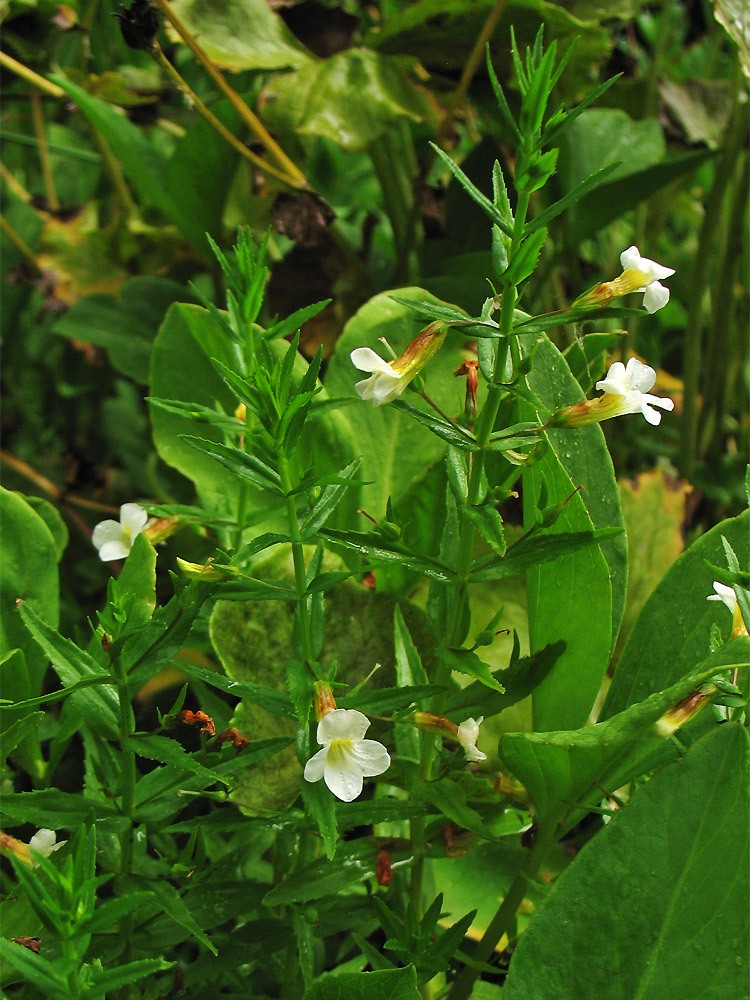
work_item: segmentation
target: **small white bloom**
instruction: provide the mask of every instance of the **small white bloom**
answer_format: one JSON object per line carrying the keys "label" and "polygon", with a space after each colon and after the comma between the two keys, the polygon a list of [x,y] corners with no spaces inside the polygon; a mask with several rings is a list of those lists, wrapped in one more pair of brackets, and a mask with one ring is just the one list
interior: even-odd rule
{"label": "small white bloom", "polygon": [[387,770],[390,765],[390,757],[385,747],[376,741],[363,738],[370,724],[366,716],[357,710],[335,709],[322,717],[318,723],[316,739],[323,747],[307,761],[304,771],[306,781],[315,782],[324,777],[326,785],[335,796],[346,802],[352,801],[360,795],[363,787],[363,778],[379,775]]}
{"label": "small white bloom", "polygon": [[652,407],[656,406],[668,411],[674,410],[674,402],[668,398],[662,398],[651,395],[646,391],[654,385],[656,375],[654,369],[631,357],[626,366],[619,362],[612,363],[606,378],[596,383],[596,388],[601,389],[608,395],[622,397],[617,403],[617,414],[642,412],[646,420],[653,425],[658,425],[661,421],[661,414]]}
{"label": "small white bloom", "polygon": [[649,313],[653,313],[668,303],[670,295],[669,289],[662,285],[660,281],[674,274],[674,269],[668,268],[642,256],[636,246],[632,246],[621,253],[620,260],[624,271],[623,278],[633,278],[633,287],[627,290],[634,292],[644,292],[644,306]]}
{"label": "small white bloom", "polygon": [[[46,858],[55,851],[62,847],[66,841],[56,843],[56,835],[54,831],[44,828],[39,830],[32,837],[29,843],[29,848]],[[32,860],[32,867],[37,867],[37,864]]]}
{"label": "small white bloom", "polygon": [[108,520],[101,522],[94,527],[92,538],[93,543],[99,551],[99,556],[102,561],[108,561],[125,558],[130,551],[134,539],[144,528],[148,520],[148,513],[136,503],[126,503],[120,507],[120,521]]}
{"label": "small white bloom", "polygon": [[391,401],[402,394],[408,384],[409,380],[404,378],[404,372],[394,370],[391,365],[371,349],[366,347],[353,350],[350,356],[352,362],[359,370],[373,373],[369,378],[356,383],[355,388],[362,399],[372,401],[375,407]]}
{"label": "small white bloom", "polygon": [[713,581],[713,586],[715,593],[708,596],[707,600],[712,601],[722,601],[734,616],[737,609],[737,601],[736,594],[733,587],[725,585],[717,581]]}
{"label": "small white bloom", "polygon": [[480,716],[477,720],[470,718],[466,720],[458,726],[457,737],[465,753],[466,760],[472,762],[479,762],[487,759],[486,754],[478,750],[476,746],[480,725],[484,718]]}

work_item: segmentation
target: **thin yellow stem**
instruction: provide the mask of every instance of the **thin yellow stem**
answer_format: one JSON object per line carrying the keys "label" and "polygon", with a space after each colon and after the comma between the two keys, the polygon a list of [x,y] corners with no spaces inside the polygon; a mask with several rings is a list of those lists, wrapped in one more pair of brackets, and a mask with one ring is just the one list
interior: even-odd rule
{"label": "thin yellow stem", "polygon": [[17,198],[27,204],[31,201],[32,196],[23,186],[9,169],[0,161],[0,176],[9,188]]}
{"label": "thin yellow stem", "polygon": [[3,51],[0,51],[0,65],[4,66],[24,79],[31,83],[40,90],[55,98],[61,98],[68,97],[62,88],[41,76]]}
{"label": "thin yellow stem", "polygon": [[0,214],[0,229],[11,241],[16,247],[28,260],[36,269],[38,266],[36,255],[26,243],[7,221],[4,216]]}
{"label": "thin yellow stem", "polygon": [[117,195],[127,214],[132,218],[140,218],[140,212],[125,181],[120,163],[112,152],[108,144],[99,131],[92,127],[90,131],[94,141],[98,147],[104,164]]}
{"label": "thin yellow stem", "polygon": [[158,5],[185,43],[190,49],[251,130],[276,160],[289,177],[293,178],[295,187],[307,187],[308,183],[303,173],[285,153],[268,132],[257,117],[226,80],[215,64],[202,49],[193,35],[173,10],[168,0],[157,0]]}
{"label": "thin yellow stem", "polygon": [[437,146],[441,146],[447,137],[451,127],[456,110],[464,98],[471,82],[484,56],[486,46],[493,34],[507,6],[507,0],[496,0],[477,38],[464,67],[460,80],[443,117],[436,141]]}
{"label": "thin yellow stem", "polygon": [[298,183],[296,179],[284,173],[254,153],[224,126],[222,122],[212,113],[187,83],[168,59],[161,48],[157,45],[154,49],[155,57],[160,65],[172,80],[188,98],[202,116],[234,149],[260,169],[272,175],[283,182],[293,187],[297,187]]}
{"label": "thin yellow stem", "polygon": [[45,127],[41,105],[41,99],[38,89],[34,88],[31,93],[31,100],[32,120],[38,143],[38,147],[48,208],[53,212],[58,212],[60,208],[60,203],[56,193],[46,137]]}

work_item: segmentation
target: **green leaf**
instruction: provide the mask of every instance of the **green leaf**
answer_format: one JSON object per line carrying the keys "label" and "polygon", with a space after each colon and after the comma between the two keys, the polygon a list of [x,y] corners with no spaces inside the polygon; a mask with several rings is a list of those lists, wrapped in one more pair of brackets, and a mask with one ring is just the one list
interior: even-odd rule
{"label": "green leaf", "polygon": [[347,531],[341,531],[334,529],[324,529],[321,534],[334,546],[338,545],[361,554],[375,565],[388,565],[404,566],[432,579],[436,579],[444,582],[450,580],[453,575],[452,571],[442,566],[436,561],[413,555],[405,545],[399,542],[389,543],[386,538],[375,533]]}
{"label": "green leaf", "polygon": [[750,512],[746,511],[738,517],[722,522],[700,537],[671,566],[661,582],[651,594],[634,626],[619,662],[600,717],[607,718],[674,682],[708,655],[712,623],[717,623],[727,638],[731,630],[731,616],[722,603],[706,600],[713,591],[714,574],[705,562],[724,563],[723,535],[729,540],[743,565],[750,566]]}
{"label": "green leaf", "polygon": [[0,735],[0,756],[5,760],[12,754],[26,737],[37,729],[44,716],[44,712],[34,712],[19,719],[9,725],[3,725]]}
{"label": "green leaf", "polygon": [[417,975],[413,965],[406,968],[358,973],[342,973],[337,975],[329,974],[313,983],[305,992],[303,1000],[420,1000],[420,995],[417,985]]}
{"label": "green leaf", "polygon": [[310,62],[311,56],[300,44],[281,19],[264,0],[235,0],[230,5],[216,0],[175,0],[174,7],[176,13],[195,36],[199,37],[201,47],[210,59],[222,67],[236,71],[247,69],[280,69],[305,65]]}
{"label": "green leaf", "polygon": [[322,838],[327,859],[333,859],[335,855],[338,835],[336,804],[333,795],[322,781],[312,783],[300,778],[302,798],[307,811],[314,821]]}
{"label": "green leaf", "polygon": [[156,549],[142,532],[134,540],[118,580],[118,585],[127,605],[127,626],[129,630],[148,621],[152,616],[156,603]]}
{"label": "green leaf", "polygon": [[509,667],[496,672],[495,675],[504,690],[490,695],[485,685],[477,681],[449,694],[446,700],[446,713],[464,718],[478,716],[482,714],[489,717],[498,713],[530,695],[542,680],[546,677],[564,648],[563,642],[552,645],[529,657],[521,657]]}
{"label": "green leaf", "polygon": [[320,62],[304,66],[296,72],[277,76],[265,85],[262,95],[266,119],[279,131],[313,137],[322,136],[346,150],[363,150],[380,140],[396,120],[403,119],[420,122],[435,117],[436,107],[432,98],[405,71],[400,61],[366,48],[351,47]]}
{"label": "green leaf", "polygon": [[136,734],[128,737],[128,745],[138,756],[165,764],[174,765],[186,772],[194,774],[209,782],[220,782],[226,785],[228,782],[224,776],[200,763],[195,756],[186,752],[177,741],[166,737],[150,734]]}
{"label": "green leaf", "polygon": [[747,661],[750,639],[733,639],[721,652],[710,657],[675,684],[654,694],[605,721],[581,730],[556,732],[506,733],[501,738],[500,757],[525,786],[534,800],[541,824],[556,824],[564,817],[568,817],[568,825],[585,813],[588,805],[599,803],[603,795],[602,788],[615,790],[647,769],[647,761],[654,759],[654,754],[666,745],[653,726],[662,715],[692,693],[719,671]]}
{"label": "green leaf", "polygon": [[503,992],[503,1000],[522,1000],[554,994],[556,1000],[595,1000],[612,995],[612,969],[618,969],[618,995],[643,1000],[663,1000],[668,997],[741,997],[747,989],[748,891],[748,738],[741,726],[729,723],[697,741],[683,759],[673,763],[636,792],[626,807],[617,812],[605,829],[584,846],[523,935],[514,954]]}
{"label": "green leaf", "polygon": [[52,329],[54,333],[72,339],[85,341],[105,349],[112,365],[115,369],[143,385],[148,384],[151,349],[159,327],[170,305],[179,300],[192,299],[192,295],[185,287],[167,279],[142,276],[126,282],[117,295],[96,293],[88,295],[78,301],[56,321]]}
{"label": "green leaf", "polygon": [[484,686],[500,693],[504,693],[504,687],[492,673],[489,666],[481,660],[477,653],[464,649],[439,649],[438,655],[452,670],[456,670],[477,679]]}
{"label": "green leaf", "polygon": [[144,205],[156,207],[181,230],[201,256],[206,257],[208,253],[203,227],[196,222],[188,208],[179,198],[173,197],[168,183],[166,162],[156,146],[149,142],[144,133],[111,105],[87,92],[63,76],[51,73],[50,78],[64,90],[88,119],[91,124],[103,137],[121,165],[126,176],[137,191]]}
{"label": "green leaf", "polygon": [[30,949],[0,936],[0,957],[11,966],[20,972],[28,982],[41,991],[42,995],[53,1000],[68,1000],[70,995],[67,987],[67,983],[59,978],[48,960]]}
{"label": "green leaf", "polygon": [[579,201],[589,192],[597,188],[603,183],[604,179],[614,172],[619,164],[610,164],[596,171],[582,180],[558,200],[527,223],[526,232],[529,233],[541,227],[546,226],[547,223],[561,214]]}
{"label": "green leaf", "polygon": [[717,153],[713,150],[701,149],[676,156],[625,177],[599,185],[582,198],[571,221],[571,238],[578,241],[592,237],[601,229],[667,186],[684,178]]}
{"label": "green leaf", "polygon": [[303,541],[309,541],[318,533],[333,512],[360,466],[361,458],[351,463],[339,472],[339,477],[345,481],[324,487],[318,500],[306,515],[300,527],[301,536]]}
{"label": "green leaf", "polygon": [[214,955],[218,955],[217,948],[198,923],[181,894],[168,882],[163,879],[155,879],[148,883],[152,891],[161,904],[163,912],[168,915],[170,919],[187,930]]}
{"label": "green leaf", "polygon": [[476,202],[489,218],[492,223],[508,236],[513,236],[512,230],[506,221],[503,214],[498,207],[477,188],[456,162],[452,160],[450,156],[434,144],[429,143],[440,157],[470,197]]}
{"label": "green leaf", "polygon": [[121,987],[138,981],[157,972],[164,971],[176,964],[160,959],[141,959],[113,968],[92,970],[92,978],[93,986],[86,995],[101,1000],[111,991],[117,990]]}
{"label": "green leaf", "polygon": [[0,487],[0,519],[3,525],[2,557],[0,568],[0,657],[15,649],[23,649],[28,671],[28,691],[25,684],[18,686],[10,675],[5,674],[3,697],[18,700],[40,693],[42,680],[47,667],[47,657],[31,639],[16,611],[16,602],[20,600],[44,622],[53,628],[57,626],[59,615],[57,548],[54,538],[43,518],[18,494]]}
{"label": "green leaf", "polygon": [[264,905],[273,906],[304,902],[338,894],[350,886],[361,882],[375,874],[376,868],[377,847],[374,842],[359,840],[341,845],[334,862],[322,857],[298,869],[270,890],[263,899]]}
{"label": "green leaf", "polygon": [[407,414],[427,428],[436,436],[451,445],[462,450],[474,451],[478,450],[478,444],[471,434],[431,412],[424,409],[420,409],[403,399],[394,399],[391,405],[396,409]]}
{"label": "green leaf", "polygon": [[25,500],[44,522],[52,535],[56,547],[57,561],[61,558],[68,544],[69,534],[67,527],[58,510],[52,503],[40,497],[26,496]]}
{"label": "green leaf", "polygon": [[73,830],[95,819],[100,820],[119,814],[116,807],[111,803],[77,794],[69,793],[52,789],[38,789],[29,792],[5,793],[3,797],[3,812],[8,820],[15,820],[20,823],[29,823],[38,828],[61,829]]}
{"label": "green leaf", "polygon": [[183,439],[193,447],[209,456],[226,467],[235,475],[250,482],[259,489],[277,496],[283,496],[278,473],[259,459],[238,448],[189,435],[183,435]]}
{"label": "green leaf", "polygon": [[85,924],[86,933],[98,933],[120,920],[122,916],[150,903],[155,897],[155,891],[140,891],[138,892],[130,892],[126,895],[108,900],[97,906],[93,915]]}
{"label": "green leaf", "polygon": [[465,790],[456,782],[448,778],[442,778],[435,781],[418,783],[414,790],[417,797],[428,802],[447,818],[459,826],[478,834],[488,840],[494,839],[493,833],[485,824],[480,814],[467,803]]}
{"label": "green leaf", "polygon": [[[578,492],[595,529],[625,528],[614,470],[601,426],[596,424],[575,430],[551,429],[547,434],[547,439],[558,460],[575,487],[584,487]],[[529,386],[553,412],[584,397],[580,388],[557,348],[545,337],[535,350],[533,367],[528,377]],[[600,542],[601,551],[607,563],[612,593],[612,610],[610,654],[614,648],[623,615],[627,586],[627,538],[622,532]],[[530,338],[523,341],[524,352],[534,348]],[[544,466],[545,458],[539,465]]]}
{"label": "green leaf", "polygon": [[296,719],[296,712],[290,698],[285,693],[276,690],[266,685],[245,681],[235,680],[217,673],[190,664],[180,663],[180,669],[188,676],[240,698],[245,698],[273,713]]}
{"label": "green leaf", "polygon": [[715,0],[714,7],[714,15],[738,48],[739,58],[746,77],[750,77],[750,20],[747,7],[742,0]]}
{"label": "green leaf", "polygon": [[[483,582],[502,579],[516,575],[540,564],[547,564],[585,549],[611,537],[610,529],[598,531],[563,532],[559,533],[537,533],[522,537],[519,541],[509,548],[503,557],[498,557],[493,554],[480,558],[476,563],[470,575],[470,582]],[[613,529],[618,535],[621,529]]]}
{"label": "green leaf", "polygon": [[[191,216],[191,225],[203,233],[217,234],[221,232],[224,209],[241,155],[201,117],[196,117],[178,142],[166,167],[166,179],[169,190],[179,192],[180,207],[184,213]],[[244,140],[247,130],[238,112],[225,97],[210,103],[210,112],[233,134]],[[199,251],[203,257],[208,257],[208,245],[204,235]]]}
{"label": "green leaf", "polygon": [[[83,680],[100,679],[102,667],[86,652],[45,623],[26,603],[19,607],[20,616],[26,627],[49,659],[64,686],[71,686]],[[97,686],[78,691],[70,695],[72,706],[78,705],[81,719],[96,731],[114,739],[119,736],[119,703],[113,687]]]}
{"label": "green leaf", "polygon": [[488,502],[479,507],[465,506],[459,507],[459,516],[470,521],[490,546],[494,554],[501,557],[505,555],[506,549],[506,543],[504,535],[502,518],[498,510]]}
{"label": "green leaf", "polygon": [[536,268],[544,243],[547,237],[547,229],[543,227],[536,227],[534,231],[521,245],[519,249],[513,257],[505,273],[500,277],[504,285],[518,285],[531,275]]}

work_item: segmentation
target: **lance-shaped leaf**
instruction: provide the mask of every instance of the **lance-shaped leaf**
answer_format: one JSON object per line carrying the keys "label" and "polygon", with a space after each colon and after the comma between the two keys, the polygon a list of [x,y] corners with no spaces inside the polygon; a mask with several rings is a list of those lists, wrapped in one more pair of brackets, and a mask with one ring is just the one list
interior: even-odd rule
{"label": "lance-shaped leaf", "polygon": [[460,167],[452,160],[450,156],[433,143],[429,143],[448,167],[469,196],[479,205],[492,222],[508,236],[512,236],[513,232],[499,208],[478,189]]}
{"label": "lance-shaped leaf", "polygon": [[391,542],[383,536],[375,533],[348,531],[333,529],[324,529],[321,533],[331,544],[338,545],[361,554],[373,565],[401,565],[414,570],[430,578],[445,582],[451,580],[455,575],[453,571],[436,560],[412,553],[403,543],[396,541]]}
{"label": "lance-shaped leaf", "polygon": [[474,451],[478,450],[478,445],[472,434],[461,428],[430,412],[417,408],[403,399],[394,399],[390,405],[405,412],[431,430],[434,434],[455,447],[463,450]]}
{"label": "lance-shaped leaf", "polygon": [[490,668],[475,652],[465,649],[438,649],[438,657],[452,669],[476,678],[484,686],[502,694],[505,689],[492,672]]}
{"label": "lance-shaped leaf", "polygon": [[179,435],[193,447],[219,462],[238,476],[251,482],[259,488],[278,496],[284,495],[280,485],[280,478],[276,471],[256,457],[245,452],[238,448],[220,443],[189,435]]}
{"label": "lance-shaped leaf", "polygon": [[614,162],[603,167],[577,184],[572,190],[527,223],[527,232],[532,232],[544,226],[582,198],[587,193],[602,184],[605,179],[620,166],[620,162]]}
{"label": "lance-shaped leaf", "polygon": [[482,582],[514,576],[532,566],[555,560],[560,556],[569,554],[597,543],[602,540],[621,534],[622,528],[614,528],[577,532],[565,532],[551,535],[529,534],[509,548],[504,556],[498,557],[493,553],[481,558],[475,563],[470,576],[470,582]]}

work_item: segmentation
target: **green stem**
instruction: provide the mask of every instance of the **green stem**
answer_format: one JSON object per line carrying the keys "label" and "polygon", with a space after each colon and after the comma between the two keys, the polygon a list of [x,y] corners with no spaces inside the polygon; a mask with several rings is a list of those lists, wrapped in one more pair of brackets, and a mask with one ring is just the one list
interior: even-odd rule
{"label": "green stem", "polygon": [[710,278],[709,261],[713,260],[716,231],[719,225],[724,198],[734,172],[736,161],[742,150],[748,128],[744,106],[739,100],[741,71],[737,70],[733,116],[724,151],[716,163],[714,182],[707,201],[698,241],[694,271],[691,279],[685,346],[683,408],[680,447],[680,475],[690,481],[693,477],[697,456],[699,381],[704,364],[703,351],[702,307],[705,290]]}
{"label": "green stem", "polygon": [[296,508],[295,499],[292,493],[293,486],[291,480],[288,459],[280,457],[278,463],[281,486],[285,494],[285,501],[291,541],[297,599],[297,612],[302,640],[303,657],[312,670],[312,661],[310,635],[310,627],[307,604],[307,575],[304,554]]}
{"label": "green stem", "polygon": [[122,759],[121,782],[121,811],[131,822],[121,835],[121,858],[120,869],[122,873],[127,873],[131,870],[133,858],[133,822],[135,813],[136,761],[135,752],[130,745],[129,738],[135,733],[135,719],[128,686],[127,674],[119,658],[111,661],[117,684],[120,714],[120,747]]}
{"label": "green stem", "polygon": [[[550,848],[555,840],[555,826],[545,829],[540,829],[535,842],[525,862],[514,879],[497,911],[471,956],[478,963],[486,963],[492,955],[502,936],[508,931],[525,896],[529,883],[537,874]],[[455,981],[447,1000],[467,1000],[471,995],[475,981],[480,973],[477,969],[466,965]]]}

